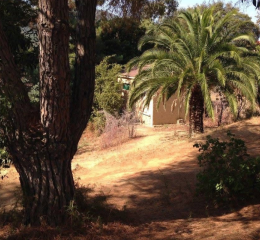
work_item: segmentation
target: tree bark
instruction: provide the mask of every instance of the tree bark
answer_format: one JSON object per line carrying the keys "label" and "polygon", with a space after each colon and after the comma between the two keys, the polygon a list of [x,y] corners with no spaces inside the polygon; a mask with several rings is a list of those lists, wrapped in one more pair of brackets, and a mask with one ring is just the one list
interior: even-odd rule
{"label": "tree bark", "polygon": [[25,214],[24,224],[39,225],[43,222],[52,225],[58,225],[64,222],[66,218],[66,208],[73,199],[74,193],[74,183],[71,168],[71,154],[67,151],[61,153],[63,154],[56,153],[57,149],[51,149],[51,146],[41,146],[40,142],[34,144],[34,148],[26,149],[26,155],[25,153],[20,156],[15,156],[13,159],[14,164],[20,176],[20,180],[24,199],[23,198]]}
{"label": "tree bark", "polygon": [[190,134],[194,133],[195,132],[199,133],[203,133],[204,129],[203,123],[204,103],[204,99],[199,85],[195,85],[192,90],[192,92],[189,104],[189,118]]}
{"label": "tree bark", "polygon": [[54,1],[52,0],[39,0],[39,17],[38,19],[40,59],[39,63],[40,75],[40,99],[41,121],[44,128],[48,130],[50,137],[55,139],[55,141],[66,141],[70,133],[68,131],[69,122],[70,92],[70,80],[69,51],[69,17],[68,0],[62,0]]}
{"label": "tree bark", "polygon": [[[77,145],[89,119],[91,113],[94,90],[95,68],[95,20],[96,0],[77,0],[78,20],[76,78],[71,81],[69,62],[69,26],[68,21],[69,17],[68,0],[39,0],[39,14],[38,23],[40,52],[39,56],[40,72],[40,109],[33,108],[16,66],[11,52],[8,47],[8,43],[0,24],[0,83],[1,91],[12,106],[8,109],[4,123],[0,123],[0,128],[4,132],[7,142],[7,148],[13,159],[14,165],[20,176],[20,180],[24,198],[25,218],[25,224],[38,225],[43,221],[51,225],[57,225],[63,223],[66,218],[66,210],[74,196],[74,182],[71,167],[71,161],[77,149]],[[73,94],[70,88],[71,82],[73,85]]]}
{"label": "tree bark", "polygon": [[96,44],[95,21],[95,8],[97,4],[97,0],[91,0],[84,1],[76,0],[76,6],[78,14],[78,22],[76,30],[76,37],[77,41],[76,48],[76,55],[75,68],[76,74],[75,79],[73,83],[73,90],[71,114],[71,127],[73,134],[74,141],[79,141],[82,133],[90,117],[92,109],[87,106],[92,106],[93,102],[95,81],[95,48]]}

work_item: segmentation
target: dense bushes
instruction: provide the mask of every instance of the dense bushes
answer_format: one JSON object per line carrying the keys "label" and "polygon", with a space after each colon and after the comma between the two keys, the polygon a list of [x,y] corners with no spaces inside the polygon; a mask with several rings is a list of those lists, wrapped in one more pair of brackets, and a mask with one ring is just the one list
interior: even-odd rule
{"label": "dense bushes", "polygon": [[203,169],[197,176],[198,181],[197,185],[197,189],[199,193],[203,194],[217,203],[224,203],[231,202],[240,203],[255,197],[260,194],[260,158],[251,158],[247,152],[247,148],[243,140],[235,138],[234,135],[229,132],[227,132],[228,141],[220,142],[218,138],[214,139],[210,136],[207,136],[206,144],[198,143],[193,146],[198,148],[201,153],[198,157],[199,164]]}
{"label": "dense bushes", "polygon": [[114,114],[119,113],[122,108],[123,101],[122,96],[122,84],[117,81],[118,75],[121,70],[121,66],[117,64],[111,64],[109,63],[111,56],[104,58],[99,65],[96,66],[95,83],[95,89],[93,109],[94,109],[94,116],[97,111],[104,110],[110,113],[110,114]]}

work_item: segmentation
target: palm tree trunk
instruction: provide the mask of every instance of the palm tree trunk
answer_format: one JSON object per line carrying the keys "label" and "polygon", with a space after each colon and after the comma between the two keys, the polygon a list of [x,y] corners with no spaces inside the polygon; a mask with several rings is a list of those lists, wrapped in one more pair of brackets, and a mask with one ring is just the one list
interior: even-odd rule
{"label": "palm tree trunk", "polygon": [[189,118],[190,134],[194,133],[203,133],[204,129],[203,127],[203,123],[204,103],[204,99],[199,85],[195,85],[193,88],[189,104],[190,104],[189,111]]}

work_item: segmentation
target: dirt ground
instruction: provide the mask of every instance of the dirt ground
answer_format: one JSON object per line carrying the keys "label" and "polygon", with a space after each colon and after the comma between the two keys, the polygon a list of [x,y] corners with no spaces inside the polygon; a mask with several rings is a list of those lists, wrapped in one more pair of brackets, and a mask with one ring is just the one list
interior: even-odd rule
{"label": "dirt ground", "polygon": [[[108,219],[102,228],[102,232],[90,239],[133,240],[175,240],[179,239],[190,240],[260,240],[260,204],[256,203],[238,208],[229,207],[217,209],[206,202],[203,198],[195,196],[196,176],[199,170],[197,163],[198,150],[192,146],[196,142],[204,140],[206,135],[222,138],[228,129],[238,137],[246,141],[248,152],[252,155],[260,155],[260,118],[252,118],[252,119],[232,124],[228,126],[215,129],[207,129],[205,134],[188,138],[183,131],[186,128],[180,129],[175,126],[168,126],[153,128],[138,126],[137,137],[116,147],[100,150],[98,139],[90,137],[88,133],[84,134],[80,143],[79,148],[72,165],[75,180],[79,186],[83,185],[94,190],[93,195],[100,194],[107,197],[107,203],[114,209],[127,213],[125,220],[112,222]],[[8,209],[16,200],[17,192],[19,188],[19,181],[17,173],[12,167],[6,177],[0,181],[0,207]],[[0,239],[5,239],[4,232],[0,230]],[[81,236],[74,239],[87,239],[87,237]]]}

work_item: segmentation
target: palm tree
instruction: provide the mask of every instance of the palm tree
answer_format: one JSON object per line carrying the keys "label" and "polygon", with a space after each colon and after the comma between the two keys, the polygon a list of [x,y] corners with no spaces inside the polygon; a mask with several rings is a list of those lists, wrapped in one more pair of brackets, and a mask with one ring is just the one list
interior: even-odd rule
{"label": "palm tree", "polygon": [[183,99],[185,108],[186,116],[189,112],[190,132],[203,132],[203,119],[204,107],[209,116],[214,118],[214,113],[210,95],[210,91],[216,87],[225,95],[231,109],[235,115],[237,111],[237,101],[236,94],[239,93],[247,98],[254,107],[257,91],[257,86],[256,81],[260,72],[259,65],[257,61],[257,54],[248,50],[247,46],[251,46],[256,42],[252,36],[238,33],[239,24],[236,20],[234,25],[230,24],[237,11],[232,11],[224,16],[221,12],[214,13],[214,8],[204,10],[196,9],[182,12],[174,19],[166,21],[143,36],[139,43],[139,48],[148,43],[153,44],[154,47],[146,51],[142,55],[131,60],[128,65],[128,70],[138,66],[140,72],[135,79],[129,101],[131,106],[141,98],[145,97],[145,106],[148,106],[155,93],[159,93],[158,103],[167,101],[176,92],[178,97]]}

